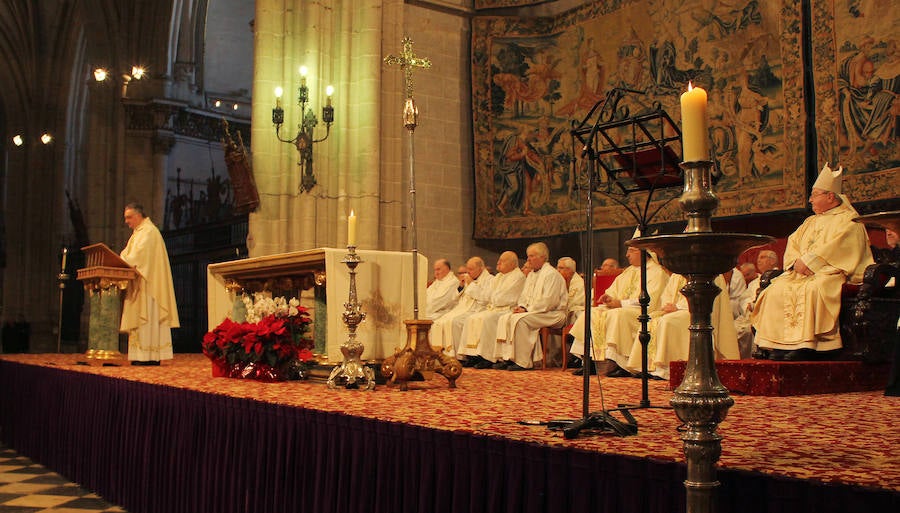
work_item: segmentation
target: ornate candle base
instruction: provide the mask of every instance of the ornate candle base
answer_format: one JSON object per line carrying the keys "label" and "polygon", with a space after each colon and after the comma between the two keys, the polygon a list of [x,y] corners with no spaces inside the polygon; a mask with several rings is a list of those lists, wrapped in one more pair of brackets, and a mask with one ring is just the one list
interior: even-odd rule
{"label": "ornate candle base", "polygon": [[629,241],[627,245],[657,252],[661,264],[670,271],[687,277],[687,285],[680,291],[687,297],[690,313],[689,355],[683,380],[670,403],[685,426],[682,437],[687,464],[687,478],[685,482],[688,513],[709,513],[714,511],[715,490],[718,486],[715,465],[721,454],[721,438],[716,432],[718,424],[724,419],[734,402],[720,381],[716,372],[711,319],[714,302],[721,289],[713,283],[717,276],[733,269],[740,254],[747,249],[771,242],[774,238],[761,235],[712,232],[710,219],[718,204],[718,199],[712,188],[711,161],[682,162],[684,173],[684,189],[679,201],[689,220],[684,234],[643,237]]}
{"label": "ornate candle base", "polygon": [[408,390],[408,383],[417,373],[429,380],[435,372],[442,375],[448,380],[450,388],[456,388],[455,381],[462,374],[462,367],[459,361],[454,358],[434,350],[430,345],[428,334],[432,324],[432,320],[408,320],[403,322],[407,325],[407,341],[405,347],[396,351],[394,355],[384,360],[382,364],[382,374],[389,379],[389,383],[399,383],[401,392]]}
{"label": "ornate candle base", "polygon": [[355,251],[355,246],[348,246],[348,253],[342,262],[346,264],[350,270],[349,298],[345,305],[345,310],[342,315],[344,323],[348,326],[349,334],[348,339],[341,347],[343,358],[342,363],[334,368],[330,374],[326,384],[332,389],[340,388],[373,390],[376,386],[374,371],[363,364],[360,358],[364,350],[363,344],[355,339],[357,326],[365,319],[366,314],[361,311],[357,295],[355,277],[356,273],[355,269],[362,261]]}
{"label": "ornate candle base", "polygon": [[687,233],[681,234],[645,237],[628,241],[628,245],[657,252],[663,266],[675,273],[686,275],[687,285],[681,290],[688,300],[691,320],[689,356],[683,380],[670,403],[685,426],[682,436],[687,464],[687,512],[698,513],[714,511],[713,502],[715,489],[718,485],[715,465],[721,454],[721,438],[716,432],[717,426],[726,416],[734,402],[720,381],[715,368],[711,319],[713,303],[720,290],[714,283],[715,277],[733,268],[739,255],[747,249],[770,242],[773,238],[760,235],[721,233]]}

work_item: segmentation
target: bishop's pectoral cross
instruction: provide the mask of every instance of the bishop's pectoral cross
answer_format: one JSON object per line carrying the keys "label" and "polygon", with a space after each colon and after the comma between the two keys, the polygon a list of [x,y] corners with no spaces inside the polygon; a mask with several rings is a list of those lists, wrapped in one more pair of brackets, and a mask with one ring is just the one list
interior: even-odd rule
{"label": "bishop's pectoral cross", "polygon": [[416,57],[412,50],[412,40],[408,37],[404,37],[402,41],[403,52],[398,56],[391,54],[384,58],[384,63],[388,65],[399,64],[404,74],[404,87],[406,95],[406,100],[404,105],[403,116],[404,125],[410,131],[414,130],[417,125],[417,116],[418,112],[413,99],[413,77],[412,75],[414,67],[426,68],[431,68],[431,61],[427,58]]}

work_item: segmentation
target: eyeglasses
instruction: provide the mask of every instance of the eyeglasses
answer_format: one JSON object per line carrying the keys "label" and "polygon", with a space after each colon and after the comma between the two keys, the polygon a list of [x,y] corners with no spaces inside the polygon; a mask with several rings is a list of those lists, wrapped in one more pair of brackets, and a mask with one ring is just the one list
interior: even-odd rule
{"label": "eyeglasses", "polygon": [[816,197],[819,196],[828,194],[828,192],[822,192],[814,191],[810,194],[809,198],[811,199]]}

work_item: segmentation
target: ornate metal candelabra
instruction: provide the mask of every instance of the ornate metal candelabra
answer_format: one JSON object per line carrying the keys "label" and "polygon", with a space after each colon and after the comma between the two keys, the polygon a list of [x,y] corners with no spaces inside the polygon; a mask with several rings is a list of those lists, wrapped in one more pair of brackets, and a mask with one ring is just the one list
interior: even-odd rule
{"label": "ornate metal candelabra", "polygon": [[322,110],[322,119],[326,127],[326,134],[320,139],[314,139],[314,129],[318,124],[318,120],[312,108],[307,109],[307,104],[309,100],[309,89],[306,83],[306,67],[300,67],[301,81],[298,90],[298,105],[300,109],[300,120],[297,133],[293,138],[287,139],[281,137],[280,129],[284,121],[284,111],[281,105],[282,87],[277,87],[275,91],[276,105],[272,112],[272,120],[275,125],[277,139],[282,142],[294,145],[298,151],[299,157],[298,164],[302,171],[300,190],[308,193],[317,183],[313,171],[313,144],[321,142],[327,139],[330,133],[330,127],[334,120],[334,110],[331,97],[335,88],[329,85],[326,89],[326,104]]}
{"label": "ornate metal candelabra", "polygon": [[718,424],[725,418],[734,401],[720,381],[715,368],[711,318],[713,303],[720,290],[714,283],[715,277],[733,268],[739,255],[747,249],[771,242],[771,237],[760,235],[712,232],[709,219],[718,205],[718,199],[712,189],[711,172],[712,162],[707,161],[683,162],[684,188],[680,203],[688,218],[688,226],[683,234],[642,237],[625,243],[642,249],[656,251],[663,265],[673,272],[686,275],[688,284],[681,290],[688,300],[691,318],[689,356],[683,381],[675,391],[671,404],[679,419],[686,425],[682,436],[687,464],[687,478],[685,482],[688,513],[708,513],[714,511],[714,493],[718,484],[715,465],[721,454],[721,436],[716,433]]}
{"label": "ornate metal candelabra", "polygon": [[348,249],[348,253],[342,261],[348,266],[350,279],[348,301],[344,304],[345,310],[341,316],[349,331],[348,339],[341,347],[343,358],[342,363],[334,368],[327,381],[328,387],[332,389],[340,387],[351,389],[358,389],[373,390],[376,384],[373,370],[362,363],[360,358],[364,350],[363,344],[356,339],[356,327],[365,319],[366,315],[361,309],[356,290],[355,269],[362,261],[355,251],[356,247],[351,245]]}

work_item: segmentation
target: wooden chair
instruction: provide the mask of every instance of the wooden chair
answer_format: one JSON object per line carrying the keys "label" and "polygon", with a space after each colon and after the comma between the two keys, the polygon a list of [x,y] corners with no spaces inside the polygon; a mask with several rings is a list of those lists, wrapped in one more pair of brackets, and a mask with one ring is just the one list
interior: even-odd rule
{"label": "wooden chair", "polygon": [[540,342],[542,346],[542,369],[547,369],[547,356],[549,345],[551,335],[557,335],[561,337],[562,364],[562,370],[566,370],[567,366],[568,350],[565,342],[570,329],[572,325],[568,324],[561,327],[545,327],[540,329]]}

